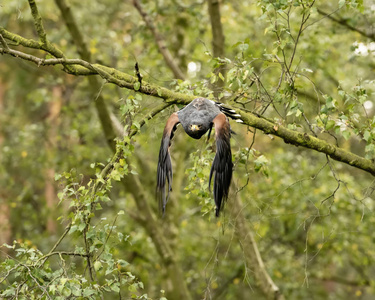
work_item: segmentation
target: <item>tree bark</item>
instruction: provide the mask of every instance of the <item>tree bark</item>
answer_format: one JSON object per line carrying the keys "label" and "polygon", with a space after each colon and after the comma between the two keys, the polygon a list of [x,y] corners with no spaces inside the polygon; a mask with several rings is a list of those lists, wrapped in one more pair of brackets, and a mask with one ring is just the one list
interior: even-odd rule
{"label": "tree bark", "polygon": [[[225,53],[225,38],[221,21],[220,4],[219,0],[207,0],[212,34],[212,42],[213,56],[216,58],[223,58]],[[222,79],[218,78],[216,82],[212,87],[214,91],[214,96],[217,98],[221,90],[225,83]],[[215,70],[215,74],[217,75],[221,73],[225,79],[225,69],[222,65]]]}
{"label": "tree bark", "polygon": [[219,0],[207,0],[208,6],[208,10],[210,18],[211,29],[212,33],[212,43],[213,53],[214,57],[223,57],[225,52],[224,43],[225,45],[225,38],[221,21],[220,5]]}

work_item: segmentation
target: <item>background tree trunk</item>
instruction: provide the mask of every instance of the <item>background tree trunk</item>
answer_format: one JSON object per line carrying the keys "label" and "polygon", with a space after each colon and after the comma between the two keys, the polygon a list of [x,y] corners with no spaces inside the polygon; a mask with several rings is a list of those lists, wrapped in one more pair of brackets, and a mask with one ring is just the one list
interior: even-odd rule
{"label": "background tree trunk", "polygon": [[47,221],[47,231],[51,234],[55,234],[57,229],[55,209],[58,202],[56,196],[57,194],[55,186],[55,170],[53,164],[56,151],[57,144],[58,130],[60,122],[59,118],[62,106],[62,86],[54,86],[52,91],[53,99],[48,104],[48,112],[47,123],[48,129],[47,136],[46,149],[48,160],[49,165],[45,171],[45,193],[46,204],[49,211]]}
{"label": "background tree trunk", "polygon": [[[3,186],[0,190],[0,246],[5,243],[11,244],[11,239],[12,233],[10,219],[10,209],[7,196]],[[5,86],[0,77],[0,115],[4,114],[3,113],[4,107]],[[0,154],[3,145],[4,137],[2,131],[0,127]],[[0,257],[8,253],[10,249],[3,247],[0,252]]]}

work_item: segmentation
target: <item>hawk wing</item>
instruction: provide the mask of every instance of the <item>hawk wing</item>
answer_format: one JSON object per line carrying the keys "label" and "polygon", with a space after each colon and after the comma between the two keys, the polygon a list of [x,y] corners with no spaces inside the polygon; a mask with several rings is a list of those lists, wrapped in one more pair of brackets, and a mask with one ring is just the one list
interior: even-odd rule
{"label": "hawk wing", "polygon": [[213,193],[216,206],[216,216],[218,217],[225,200],[228,198],[230,184],[231,182],[233,167],[231,149],[230,145],[230,141],[231,131],[229,122],[227,118],[224,113],[220,113],[213,119],[213,123],[215,127],[216,147],[216,153],[210,173],[209,182],[209,188],[211,185],[211,180],[214,173],[215,173],[214,184],[214,189]]}
{"label": "hawk wing", "polygon": [[[169,198],[169,193],[172,189],[172,183],[173,175],[171,159],[170,155],[169,150],[173,136],[177,126],[179,123],[179,119],[177,113],[173,113],[168,119],[164,130],[159,153],[159,157],[157,169],[157,187],[156,192],[159,203],[159,208],[164,216],[165,208]],[[167,196],[166,194],[166,181],[168,181],[168,185]]]}

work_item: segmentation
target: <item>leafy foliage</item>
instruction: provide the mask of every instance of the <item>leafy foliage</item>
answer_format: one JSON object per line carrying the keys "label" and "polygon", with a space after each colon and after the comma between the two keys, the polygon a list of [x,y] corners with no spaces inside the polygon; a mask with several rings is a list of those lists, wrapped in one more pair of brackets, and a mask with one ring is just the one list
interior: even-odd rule
{"label": "leafy foliage", "polygon": [[[249,229],[245,236],[253,236],[267,272],[287,299],[323,299],[372,298],[374,294],[374,183],[371,175],[309,149],[291,146],[274,137],[281,128],[291,129],[305,137],[313,137],[367,159],[369,165],[375,157],[374,62],[374,37],[368,25],[375,22],[373,3],[359,1],[269,0],[220,2],[221,20],[225,35],[225,56],[213,57],[209,14],[205,2],[173,1],[141,2],[144,12],[151,18],[178,66],[185,74],[185,80],[176,79],[162,55],[151,29],[130,1],[107,0],[98,2],[73,0],[68,2],[91,58],[89,71],[106,72],[114,77],[84,77],[62,72],[76,65],[48,66],[32,64],[20,56],[14,58],[4,52],[0,64],[0,125],[0,166],[0,233],[2,257],[0,264],[0,297],[8,299],[98,299],[241,299],[266,297],[256,276],[258,268],[246,254],[237,223],[243,214]],[[174,170],[173,190],[165,219],[157,218],[157,204],[154,200],[157,154],[166,118],[184,103],[176,95],[203,96],[224,102],[242,113],[249,113],[272,124],[272,131],[265,133],[231,121],[233,159],[235,166],[232,194],[220,219],[213,219],[214,203],[208,185],[208,177],[214,154],[213,141],[193,141],[177,130],[171,150]],[[38,50],[11,39],[5,31],[40,42],[28,2],[9,1],[2,4],[1,49],[9,48],[36,57],[49,59],[55,57],[43,48]],[[79,57],[81,51],[54,2],[42,0],[36,2],[49,41],[69,59]],[[114,156],[108,145],[107,127],[113,127],[117,135]],[[102,99],[109,113],[112,124],[101,124],[97,115],[106,112],[98,105]],[[131,75],[131,87],[113,83],[110,79],[124,80],[121,74]],[[239,214],[233,213],[237,198],[244,204]],[[115,69],[99,68],[98,63]]]}

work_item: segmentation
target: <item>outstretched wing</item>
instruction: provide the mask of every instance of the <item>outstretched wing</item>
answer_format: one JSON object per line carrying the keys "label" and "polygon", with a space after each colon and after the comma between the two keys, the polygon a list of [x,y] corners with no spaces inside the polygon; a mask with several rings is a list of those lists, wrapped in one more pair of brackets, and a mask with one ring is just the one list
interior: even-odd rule
{"label": "outstretched wing", "polygon": [[[171,158],[169,152],[170,147],[174,132],[179,122],[179,119],[177,113],[173,113],[169,118],[164,129],[163,135],[162,139],[159,153],[159,157],[157,169],[157,187],[156,192],[159,203],[159,208],[162,212],[163,216],[164,215],[167,202],[169,197],[169,193],[172,189],[172,180],[173,176]],[[167,194],[166,191],[166,181],[168,182]]]}
{"label": "outstretched wing", "polygon": [[211,180],[214,173],[215,173],[214,184],[214,198],[216,206],[216,216],[218,217],[225,200],[228,198],[230,184],[231,182],[233,167],[231,151],[230,142],[231,131],[229,122],[227,118],[224,113],[220,113],[213,119],[213,123],[215,127],[216,145],[216,153],[210,173],[209,182],[209,186],[211,186]]}

